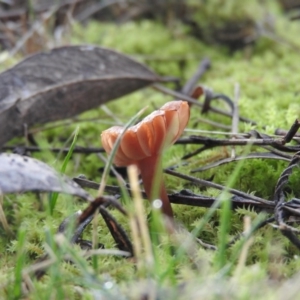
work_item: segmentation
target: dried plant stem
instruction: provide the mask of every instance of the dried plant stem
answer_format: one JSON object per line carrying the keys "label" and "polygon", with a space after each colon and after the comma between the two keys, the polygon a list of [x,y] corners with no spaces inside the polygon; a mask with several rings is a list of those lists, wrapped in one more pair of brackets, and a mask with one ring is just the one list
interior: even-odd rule
{"label": "dried plant stem", "polygon": [[[199,117],[196,121],[196,123],[202,123],[210,125],[217,128],[228,130],[232,129],[231,128],[230,126],[226,125],[216,122],[212,121],[212,120]],[[190,131],[188,130],[190,129],[185,129],[186,132]],[[220,134],[224,134],[226,135],[227,133],[220,132],[222,133]]]}
{"label": "dried plant stem", "polygon": [[130,226],[132,239],[133,245],[134,256],[136,260],[138,270],[139,269],[141,269],[142,257],[142,248],[141,239],[139,238],[140,234],[139,235],[139,230],[137,222],[138,222],[136,217],[132,215],[129,219],[129,224]]}
{"label": "dried plant stem", "polygon": [[198,178],[183,174],[174,171],[169,169],[165,169],[164,172],[167,174],[180,178],[187,180],[196,184],[203,185],[209,187],[215,188],[221,190],[221,191],[226,190],[230,193],[234,194],[235,195],[261,203],[269,205],[272,205],[272,202],[256,196],[248,194],[238,190],[230,188],[227,188],[221,185],[208,181]]}
{"label": "dried plant stem", "polygon": [[[234,96],[233,107],[232,126],[232,132],[233,134],[232,139],[234,139],[237,137],[238,131],[239,116],[239,112],[238,103],[240,95],[240,87],[238,83],[236,83],[234,87]],[[235,158],[236,157],[236,153],[235,148],[236,147],[232,146],[231,151],[231,158]]]}
{"label": "dried plant stem", "polygon": [[3,207],[3,196],[0,190],[0,221],[3,227],[7,234],[12,235],[12,233],[11,229],[10,229],[4,212]]}
{"label": "dried plant stem", "polygon": [[[149,232],[146,219],[146,214],[143,206],[143,202],[139,186],[138,173],[137,165],[132,165],[128,167],[128,174],[134,202],[134,212],[131,216],[132,221],[130,223],[132,227],[134,239],[137,244],[143,245],[141,250],[139,245],[138,249],[140,255],[143,253],[139,251],[145,250],[145,264],[144,266],[151,269],[153,265],[154,260]],[[136,236],[140,231],[140,237]],[[138,265],[144,265],[138,261]],[[142,258],[142,254],[141,256],[138,258]]]}
{"label": "dried plant stem", "polygon": [[[253,241],[253,238],[249,238],[244,244],[239,257],[238,264],[235,271],[235,275],[237,278],[241,275],[246,262],[248,251]],[[251,219],[249,216],[245,216],[244,219],[244,234],[246,237],[251,230]]]}

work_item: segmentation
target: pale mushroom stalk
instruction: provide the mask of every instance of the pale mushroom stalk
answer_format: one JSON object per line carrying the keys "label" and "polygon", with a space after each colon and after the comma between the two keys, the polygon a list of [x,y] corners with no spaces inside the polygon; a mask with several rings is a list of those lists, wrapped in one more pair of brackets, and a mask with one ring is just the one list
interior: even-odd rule
{"label": "pale mushroom stalk", "polygon": [[162,212],[169,217],[173,219],[173,211],[169,199],[164,182],[162,179],[162,171],[161,160],[158,155],[153,155],[155,156],[148,157],[138,162],[138,166],[140,170],[141,174],[141,178],[142,178],[145,191],[150,201],[153,201],[158,196],[154,194],[155,190],[154,184],[159,184],[160,185],[158,190],[159,198],[162,202]]}

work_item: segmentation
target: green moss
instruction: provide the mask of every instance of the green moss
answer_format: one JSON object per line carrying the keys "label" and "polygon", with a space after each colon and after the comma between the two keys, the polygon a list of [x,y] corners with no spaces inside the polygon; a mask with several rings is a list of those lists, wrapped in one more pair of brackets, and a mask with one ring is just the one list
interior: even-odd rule
{"label": "green moss", "polygon": [[[71,43],[89,43],[112,48],[124,52],[145,63],[160,75],[179,76],[182,83],[192,76],[203,56],[212,59],[212,68],[202,77],[201,83],[233,98],[235,82],[239,83],[241,91],[239,102],[240,115],[257,121],[258,125],[239,124],[240,133],[255,129],[271,135],[276,128],[287,129],[300,114],[299,89],[300,75],[298,62],[298,53],[292,50],[289,43],[297,43],[293,36],[298,36],[299,24],[287,22],[280,14],[278,7],[273,9],[276,17],[276,29],[279,35],[285,33],[286,43],[282,44],[264,37],[260,38],[250,51],[239,51],[230,57],[224,48],[209,46],[189,35],[186,27],[177,23],[170,29],[159,23],[151,21],[129,22],[121,26],[89,22],[86,26],[74,25]],[[48,195],[43,195],[39,198],[34,194],[4,196],[4,209],[14,235],[10,236],[0,229],[1,237],[0,282],[13,278],[18,243],[16,236],[19,227],[26,231],[24,251],[26,258],[26,266],[30,264],[45,251],[46,232],[54,233],[62,220],[79,209],[84,209],[86,204],[77,199],[63,195],[59,196],[53,217],[48,214]],[[248,293],[259,296],[262,290],[266,296],[276,293],[265,287],[270,279],[280,281],[285,280],[299,270],[300,261],[294,246],[274,228],[267,226],[258,231],[254,236],[242,274],[238,277],[234,275],[235,265],[230,278],[220,282],[224,295],[231,299],[247,299]],[[115,123],[126,123],[139,109],[149,106],[146,114],[172,98],[148,88],[108,103],[107,108],[113,113],[114,119],[100,108],[85,113],[66,125],[58,122],[34,136],[42,147],[53,147],[70,146],[67,142],[77,126],[80,126],[77,146],[100,147],[100,132]],[[35,291],[31,293],[31,299],[37,299],[40,294],[51,296],[55,285],[62,286],[65,294],[71,299],[89,299],[95,284],[93,280],[104,279],[107,273],[126,295],[138,294],[144,285],[139,282],[143,275],[138,273],[132,260],[107,256],[99,256],[99,268],[93,271],[91,261],[86,262],[87,273],[83,272],[78,261],[76,266],[65,263],[56,266],[61,279],[46,276],[40,281],[34,281]],[[198,290],[207,290],[204,299],[220,296],[212,289],[207,289],[221,274],[215,274],[210,264],[214,258],[214,253],[197,248],[197,260],[195,264],[187,255],[176,257],[176,252],[165,251],[167,242],[163,241],[155,247],[158,267],[151,280],[162,286],[157,288],[161,294],[175,282],[195,286],[196,282]],[[272,199],[275,185],[282,170],[287,166],[286,162],[272,160],[252,159],[243,162],[242,168],[234,182],[234,188],[268,199]],[[89,179],[100,182],[101,173],[97,170],[104,165],[95,154],[85,155],[74,154],[66,172],[71,177],[84,173]],[[196,228],[208,209],[181,205],[173,205],[176,219],[190,231]],[[186,165],[181,166],[176,170],[190,175],[191,170],[229,155],[231,147],[206,151],[188,160]],[[215,182],[226,185],[238,164],[230,163],[192,176],[206,179],[213,177]],[[198,193],[216,197],[221,193],[213,189],[203,189],[188,182],[171,176],[164,176],[170,192],[188,188]],[[217,244],[220,230],[219,218],[221,213],[217,210],[197,237],[208,243]],[[175,145],[164,153],[163,161],[164,167],[177,164],[183,155],[197,149],[196,145]],[[247,209],[239,209],[232,214],[230,239],[243,230],[243,217],[247,215],[254,221],[258,213]],[[59,170],[65,155],[46,152],[32,154]],[[101,217],[98,228],[99,241],[107,248],[115,248],[115,243]],[[234,17],[243,16],[253,10],[237,10],[240,1],[227,2],[220,20],[224,20],[235,10]],[[217,130],[210,125],[199,123],[200,111],[193,105],[189,127],[205,130]],[[295,170],[288,184],[295,196],[299,197],[300,191],[298,182],[299,170]],[[201,116],[230,126],[231,119],[212,113]],[[112,210],[117,221],[130,233],[128,218]],[[220,6],[220,1],[214,0],[207,8],[211,14]],[[92,240],[92,225],[85,230],[84,238]],[[229,260],[239,247],[241,241],[230,247]],[[216,106],[228,109],[222,102],[215,102]],[[209,12],[199,11],[195,16],[199,17]],[[243,153],[243,148],[236,147],[237,154]],[[115,184],[117,180],[110,178],[109,182]],[[168,273],[171,262],[174,270]],[[239,288],[231,291],[226,286]],[[55,268],[48,274],[56,274]],[[251,151],[262,151],[257,147]],[[119,293],[117,289],[110,293]],[[222,135],[211,135],[218,138]],[[97,288],[102,291],[102,286]]]}

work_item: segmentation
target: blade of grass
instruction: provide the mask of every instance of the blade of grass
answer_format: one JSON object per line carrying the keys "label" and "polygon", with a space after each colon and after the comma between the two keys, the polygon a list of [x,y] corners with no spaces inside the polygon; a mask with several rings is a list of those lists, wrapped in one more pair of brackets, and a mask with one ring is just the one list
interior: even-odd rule
{"label": "blade of grass", "polygon": [[[127,129],[134,124],[147,108],[148,107],[146,107],[141,110],[126,123],[122,132],[117,138],[115,143],[109,156],[102,175],[98,191],[97,196],[100,197],[102,196],[104,191],[108,175],[113,162],[114,157],[120,144],[121,140],[123,137]],[[92,235],[92,241],[93,249],[97,249],[96,248],[98,244],[98,236],[97,232],[98,222],[98,213],[95,213],[95,216],[92,223],[93,230]],[[98,258],[97,256],[93,256],[92,260],[94,269],[96,270],[98,269],[97,264]],[[123,187],[123,193],[125,189]]]}
{"label": "blade of grass", "polygon": [[15,279],[13,287],[13,297],[10,299],[20,299],[22,296],[22,271],[24,267],[25,261],[25,254],[24,256],[25,248],[25,241],[26,233],[24,230],[20,229],[18,233],[18,239],[17,237],[18,245],[17,256],[16,260],[15,271]]}
{"label": "blade of grass", "polygon": [[121,140],[123,137],[127,129],[134,124],[147,108],[148,107],[146,107],[141,110],[126,123],[122,132],[117,138],[115,143],[109,156],[103,172],[100,184],[98,191],[98,197],[102,196],[103,194],[106,182],[111,166],[112,166],[114,157],[119,147]]}
{"label": "blade of grass", "polygon": [[[203,217],[197,226],[192,230],[191,234],[187,238],[187,242],[190,242],[190,240],[198,236],[205,226],[209,221],[222,203],[222,199],[226,199],[226,195],[228,194],[228,190],[233,186],[238,177],[238,175],[243,166],[244,161],[239,161],[236,167],[229,178],[226,184],[226,189],[222,191],[220,195],[216,199],[216,200]],[[225,250],[224,249],[225,245],[224,244],[227,240],[227,236],[226,232],[228,232],[230,224],[224,224],[225,220],[230,223],[231,219],[228,216],[228,208],[226,205],[225,208],[224,217],[221,211],[221,217],[223,216],[224,220],[221,222],[221,226],[225,226],[225,228],[220,228],[221,233],[220,236],[221,240],[219,241],[219,245],[222,249],[220,254],[216,254],[217,256],[222,254],[223,256]],[[177,251],[176,256],[178,260],[181,260],[185,252],[183,245]],[[245,155],[250,151],[251,145],[249,145],[244,149],[243,155]],[[230,200],[225,200],[228,202]]]}
{"label": "blade of grass", "polygon": [[230,262],[227,271],[228,273],[233,268],[237,260],[240,258],[243,248],[248,241],[250,240],[252,236],[254,231],[256,231],[257,228],[261,222],[265,219],[266,215],[262,213],[263,214],[260,214],[253,220],[251,224],[251,228],[244,232],[244,235],[239,242],[239,243],[236,248],[231,255],[230,260]]}
{"label": "blade of grass", "polygon": [[56,235],[52,233],[48,228],[45,231],[46,242],[45,249],[48,254],[51,258],[55,259],[54,263],[49,267],[49,275],[50,281],[48,284],[49,286],[48,295],[45,295],[45,299],[49,299],[53,298],[58,299],[65,299],[65,294],[63,288],[63,283],[64,279],[61,275],[61,267],[63,260],[63,252],[61,248],[60,248],[55,240]]}
{"label": "blade of grass", "polygon": [[[72,156],[74,148],[75,148],[78,136],[79,128],[80,127],[77,127],[74,132],[74,137],[68,152],[64,160],[60,171],[62,172],[60,173],[65,173],[67,166]],[[50,214],[52,217],[55,208],[58,196],[58,193],[51,193],[50,196],[49,204]]]}
{"label": "blade of grass", "polygon": [[[154,273],[156,278],[161,286],[166,281],[174,285],[176,284],[176,271],[175,266],[177,261],[174,255],[174,244],[171,243],[172,237],[168,231],[168,219],[166,220],[162,213],[161,208],[161,200],[154,200],[152,204],[151,215],[149,226],[150,235],[152,244],[152,248],[154,259]],[[164,262],[162,265],[160,257],[163,252],[164,258]],[[174,224],[171,224],[173,230]]]}
{"label": "blade of grass", "polygon": [[231,224],[231,214],[232,216],[231,202],[229,199],[229,195],[226,193],[221,196],[223,198],[220,198],[221,204],[220,226],[219,239],[218,248],[215,259],[215,265],[218,270],[222,268],[226,265],[227,259],[227,253],[228,235],[230,230]]}
{"label": "blade of grass", "polygon": [[[231,220],[232,210],[231,208],[232,204],[228,196],[228,192],[224,191],[221,196],[221,206],[220,225],[219,238],[218,249],[215,258],[215,266],[217,270],[221,269],[226,265],[228,248],[227,245],[229,240],[228,238],[230,230],[231,224]],[[235,83],[234,88],[234,96],[232,116],[232,132],[233,134],[232,139],[236,138],[238,133],[239,117],[239,108],[238,104],[240,96],[240,87],[239,83]],[[236,150],[233,145],[231,148],[231,158],[236,158]],[[233,177],[231,183],[232,184],[228,187],[232,187],[237,177]],[[239,174],[235,172],[236,176]]]}

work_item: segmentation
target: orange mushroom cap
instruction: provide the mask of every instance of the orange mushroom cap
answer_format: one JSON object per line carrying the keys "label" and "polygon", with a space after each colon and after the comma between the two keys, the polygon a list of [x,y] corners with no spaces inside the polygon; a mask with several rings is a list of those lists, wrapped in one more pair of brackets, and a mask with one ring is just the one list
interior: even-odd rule
{"label": "orange mushroom cap", "polygon": [[[151,156],[156,155],[162,152],[163,148],[172,145],[179,137],[181,135],[189,120],[190,113],[188,103],[184,101],[169,101],[158,110],[154,111],[137,124],[129,128],[122,137],[120,144],[114,159],[114,163],[118,166],[126,166],[137,163],[139,161]],[[123,128],[119,126],[114,126],[102,132],[101,139],[103,147],[108,154],[110,154],[116,140],[123,130]]]}

